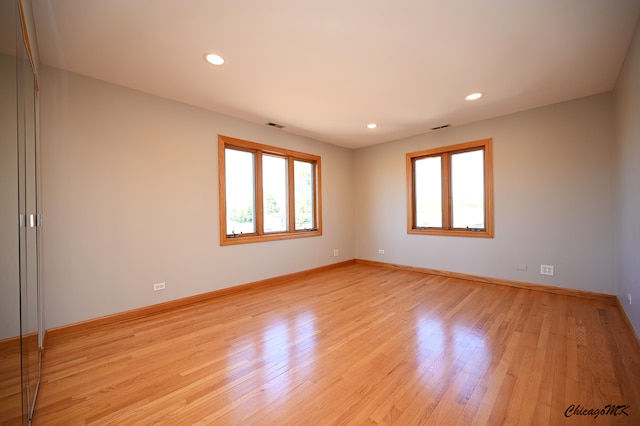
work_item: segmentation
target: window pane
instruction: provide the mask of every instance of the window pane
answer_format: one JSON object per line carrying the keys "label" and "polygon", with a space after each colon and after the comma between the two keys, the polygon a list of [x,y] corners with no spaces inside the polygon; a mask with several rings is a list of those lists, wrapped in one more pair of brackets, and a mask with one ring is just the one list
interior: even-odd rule
{"label": "window pane", "polygon": [[477,150],[451,155],[451,162],[452,207],[453,219],[453,228],[485,228],[484,189],[484,150]]}
{"label": "window pane", "polygon": [[312,229],[316,227],[314,219],[314,164],[309,162],[299,161],[295,160],[294,165],[295,211],[295,230]]}
{"label": "window pane", "polygon": [[264,232],[282,232],[287,230],[287,162],[285,158],[268,155],[262,155],[263,179],[263,199],[264,221]]}
{"label": "window pane", "polygon": [[255,219],[254,160],[254,153],[226,148],[225,153],[226,214],[227,222],[226,234],[256,233]]}
{"label": "window pane", "polygon": [[442,199],[441,156],[436,156],[415,160],[414,169],[415,186],[416,220],[416,227],[432,227],[439,228],[443,226],[442,221]]}

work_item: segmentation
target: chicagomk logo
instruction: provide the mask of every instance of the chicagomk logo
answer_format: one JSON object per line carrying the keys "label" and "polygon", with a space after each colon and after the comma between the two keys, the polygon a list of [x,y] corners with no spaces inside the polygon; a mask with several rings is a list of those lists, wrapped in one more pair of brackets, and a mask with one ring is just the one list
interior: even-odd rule
{"label": "chicagomk logo", "polygon": [[568,418],[574,416],[593,416],[595,420],[599,416],[621,416],[619,415],[629,416],[628,412],[627,410],[631,408],[629,405],[607,405],[602,408],[598,409],[590,408],[589,409],[585,408],[580,405],[576,405],[572,404],[565,411],[564,416]]}

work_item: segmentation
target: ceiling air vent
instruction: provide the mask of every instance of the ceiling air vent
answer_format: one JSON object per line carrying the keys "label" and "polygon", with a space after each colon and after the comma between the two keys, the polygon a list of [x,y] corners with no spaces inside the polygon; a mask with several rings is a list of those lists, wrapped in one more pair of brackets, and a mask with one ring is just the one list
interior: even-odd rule
{"label": "ceiling air vent", "polygon": [[272,122],[269,122],[265,125],[272,127],[280,129],[284,128],[286,126]]}
{"label": "ceiling air vent", "polygon": [[431,128],[431,130],[437,130],[447,128],[451,126],[450,124],[445,124],[447,125],[443,125]]}

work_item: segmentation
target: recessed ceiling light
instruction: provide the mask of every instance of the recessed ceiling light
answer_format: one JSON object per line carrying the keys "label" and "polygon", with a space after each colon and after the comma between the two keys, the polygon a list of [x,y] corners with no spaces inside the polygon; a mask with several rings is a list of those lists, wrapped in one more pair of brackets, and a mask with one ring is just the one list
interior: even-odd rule
{"label": "recessed ceiling light", "polygon": [[469,101],[476,100],[482,97],[483,95],[484,94],[477,92],[479,93],[474,93],[469,95],[465,97],[465,100]]}
{"label": "recessed ceiling light", "polygon": [[368,130],[369,129],[373,129],[377,128],[377,124],[375,123],[371,123],[367,125]]}
{"label": "recessed ceiling light", "polygon": [[214,65],[220,65],[224,64],[225,60],[220,56],[216,54],[207,54],[205,57],[206,61]]}

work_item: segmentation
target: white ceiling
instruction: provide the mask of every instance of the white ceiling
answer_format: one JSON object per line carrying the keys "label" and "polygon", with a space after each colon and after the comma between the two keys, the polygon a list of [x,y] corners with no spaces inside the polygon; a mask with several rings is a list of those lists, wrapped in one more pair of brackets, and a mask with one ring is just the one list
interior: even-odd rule
{"label": "white ceiling", "polygon": [[[347,147],[356,148],[423,133],[443,124],[457,125],[612,90],[640,14],[640,0],[209,0],[32,0],[41,63],[258,123],[274,122],[285,126],[285,131]],[[218,68],[206,63],[202,57],[211,52],[221,54],[227,62]],[[486,95],[476,102],[463,101],[466,94],[479,91]],[[372,121],[380,126],[372,131],[365,126]]]}

